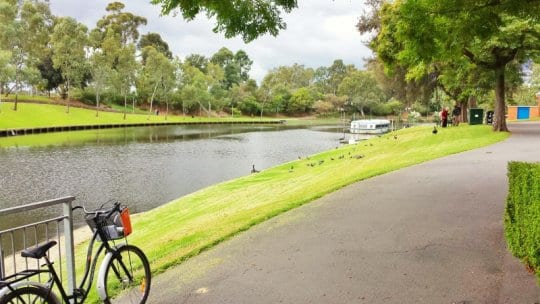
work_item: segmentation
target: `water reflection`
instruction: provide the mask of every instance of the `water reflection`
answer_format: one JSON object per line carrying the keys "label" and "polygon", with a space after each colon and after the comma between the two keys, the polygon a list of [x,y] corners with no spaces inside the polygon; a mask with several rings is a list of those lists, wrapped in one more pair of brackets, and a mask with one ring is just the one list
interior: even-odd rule
{"label": "water reflection", "polygon": [[[249,174],[253,163],[259,170],[304,156],[336,147],[341,136],[340,128],[296,128],[284,126],[224,125],[200,125],[196,126],[168,126],[84,131],[79,133],[68,132],[71,138],[57,145],[44,147],[0,149],[0,208],[71,195],[77,196],[76,203],[95,207],[112,198],[128,204],[134,212],[149,210],[181,196],[216,183]],[[32,220],[38,215],[33,214],[25,218]],[[25,219],[17,219],[18,224]]]}

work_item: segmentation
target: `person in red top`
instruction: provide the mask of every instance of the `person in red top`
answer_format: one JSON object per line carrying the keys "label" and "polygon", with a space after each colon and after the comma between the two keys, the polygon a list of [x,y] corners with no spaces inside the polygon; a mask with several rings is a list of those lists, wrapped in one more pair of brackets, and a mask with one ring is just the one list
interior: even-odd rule
{"label": "person in red top", "polygon": [[447,127],[448,119],[448,113],[449,115],[448,108],[446,107],[444,107],[440,114],[441,118],[441,124],[443,128],[446,127]]}

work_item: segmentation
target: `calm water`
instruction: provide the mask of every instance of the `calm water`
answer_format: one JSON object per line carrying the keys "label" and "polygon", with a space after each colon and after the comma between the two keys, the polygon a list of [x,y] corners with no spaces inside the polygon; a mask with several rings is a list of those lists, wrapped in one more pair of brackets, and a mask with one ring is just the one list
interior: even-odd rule
{"label": "calm water", "polygon": [[66,143],[51,147],[27,148],[23,147],[0,149],[0,208],[71,195],[76,197],[76,203],[95,208],[111,198],[129,205],[134,212],[145,211],[210,185],[249,174],[253,163],[260,170],[308,155],[336,147],[342,134],[339,127],[316,127],[294,128],[283,126],[263,126],[214,125],[210,126],[170,126],[84,131],[91,140],[79,144]]}

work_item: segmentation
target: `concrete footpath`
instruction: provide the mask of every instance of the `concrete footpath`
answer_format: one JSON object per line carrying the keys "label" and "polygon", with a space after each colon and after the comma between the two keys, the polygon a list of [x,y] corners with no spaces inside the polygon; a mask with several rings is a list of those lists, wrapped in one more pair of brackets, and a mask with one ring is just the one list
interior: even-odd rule
{"label": "concrete footpath", "polygon": [[528,273],[518,260],[507,253],[503,232],[503,219],[507,187],[507,162],[511,160],[540,162],[540,123],[517,123],[509,125],[512,135],[507,141],[483,148],[442,158],[356,183],[306,205],[276,217],[154,278],[149,303],[158,303],[371,303],[456,303],[465,304],[488,303],[540,304],[540,287],[536,286],[534,275]]}

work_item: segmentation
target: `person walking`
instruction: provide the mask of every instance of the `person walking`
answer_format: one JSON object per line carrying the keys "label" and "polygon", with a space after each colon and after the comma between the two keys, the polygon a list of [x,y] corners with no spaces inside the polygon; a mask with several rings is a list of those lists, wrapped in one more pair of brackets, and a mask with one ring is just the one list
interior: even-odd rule
{"label": "person walking", "polygon": [[448,113],[449,115],[448,108],[446,107],[444,107],[440,114],[441,121],[441,125],[443,128],[447,127],[448,121]]}
{"label": "person walking", "polygon": [[458,126],[460,122],[461,114],[461,108],[457,102],[452,112],[453,120],[453,122],[452,120],[454,126]]}

